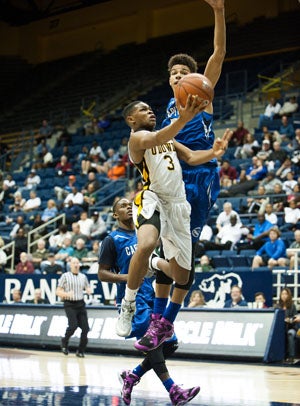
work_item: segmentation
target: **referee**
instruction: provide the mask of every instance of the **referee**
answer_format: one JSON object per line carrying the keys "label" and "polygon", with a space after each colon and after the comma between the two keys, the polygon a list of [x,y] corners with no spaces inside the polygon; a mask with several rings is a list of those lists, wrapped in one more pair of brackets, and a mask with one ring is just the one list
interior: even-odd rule
{"label": "referee", "polygon": [[84,289],[87,294],[91,294],[92,290],[89,285],[86,275],[80,273],[80,262],[76,257],[72,257],[70,261],[70,272],[63,273],[58,282],[56,293],[64,302],[64,307],[66,315],[68,319],[68,326],[65,333],[65,337],[62,338],[61,343],[61,347],[63,354],[68,355],[69,352],[68,347],[69,340],[79,326],[82,330],[78,349],[76,352],[76,356],[82,358],[84,357],[84,353],[88,340],[87,336],[89,329],[87,313],[83,296]]}

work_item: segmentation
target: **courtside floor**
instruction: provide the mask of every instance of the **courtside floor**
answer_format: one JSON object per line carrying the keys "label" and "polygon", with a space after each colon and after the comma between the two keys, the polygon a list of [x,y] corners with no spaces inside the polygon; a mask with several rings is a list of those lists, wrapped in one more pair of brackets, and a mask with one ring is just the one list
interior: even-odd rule
{"label": "courtside floor", "polygon": [[[131,369],[138,364],[139,358],[127,356],[111,356],[87,353],[85,358],[79,359],[72,352],[66,357],[58,351],[41,351],[0,347],[0,405],[11,405],[80,406],[112,406],[123,405],[120,395],[120,384],[118,380],[118,372],[124,369]],[[211,406],[273,406],[288,405],[293,406],[300,405],[300,368],[257,364],[252,364],[208,362],[174,359],[168,360],[169,371],[176,383],[180,383],[185,387],[200,385],[201,389],[200,394],[188,405]],[[134,387],[131,405],[136,406],[162,406],[171,405],[167,393],[155,374],[151,371],[143,377],[140,383]]]}

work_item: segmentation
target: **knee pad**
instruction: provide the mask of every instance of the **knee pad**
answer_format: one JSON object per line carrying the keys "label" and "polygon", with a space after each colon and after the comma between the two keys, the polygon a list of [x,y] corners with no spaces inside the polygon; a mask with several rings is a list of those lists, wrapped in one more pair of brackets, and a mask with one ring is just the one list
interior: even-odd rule
{"label": "knee pad", "polygon": [[157,271],[156,272],[156,283],[166,285],[171,285],[173,282],[174,281],[161,271],[159,270]]}
{"label": "knee pad", "polygon": [[185,290],[189,290],[193,284],[194,280],[195,270],[195,268],[193,267],[190,272],[189,277],[189,279],[187,283],[183,285],[181,285],[177,283],[175,283],[175,287],[179,289]]}

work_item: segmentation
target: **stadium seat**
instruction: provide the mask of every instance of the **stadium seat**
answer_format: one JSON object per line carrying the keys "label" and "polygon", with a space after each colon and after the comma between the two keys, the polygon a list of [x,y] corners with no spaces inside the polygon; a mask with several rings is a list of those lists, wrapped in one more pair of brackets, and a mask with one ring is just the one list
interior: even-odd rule
{"label": "stadium seat", "polygon": [[240,267],[248,267],[250,265],[248,259],[248,257],[243,255],[236,255],[238,256],[234,256],[230,258],[233,267],[235,268],[235,267],[239,268]]}

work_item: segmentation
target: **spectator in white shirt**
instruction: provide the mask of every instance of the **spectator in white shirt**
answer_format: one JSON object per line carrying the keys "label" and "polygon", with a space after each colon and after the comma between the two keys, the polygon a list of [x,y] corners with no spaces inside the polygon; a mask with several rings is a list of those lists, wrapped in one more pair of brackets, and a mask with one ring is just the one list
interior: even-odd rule
{"label": "spectator in white shirt", "polygon": [[293,229],[296,225],[300,219],[300,210],[297,206],[294,196],[289,196],[288,200],[289,204],[289,206],[284,208],[284,214],[285,212],[284,218],[285,224],[281,227],[281,231],[285,231]]}
{"label": "spectator in white shirt", "polygon": [[265,120],[271,120],[277,116],[278,116],[281,106],[276,100],[274,97],[272,97],[269,102],[265,109],[264,113],[260,115],[259,122],[259,128],[263,127],[262,126],[262,122]]}
{"label": "spectator in white shirt", "polygon": [[92,214],[93,224],[91,230],[91,238],[95,239],[95,238],[100,240],[102,241],[107,235],[107,228],[106,224],[104,220],[99,212],[93,212]]}
{"label": "spectator in white shirt", "polygon": [[277,225],[278,221],[278,217],[277,216],[273,211],[273,207],[271,203],[268,203],[265,208],[265,219],[274,225]]}
{"label": "spectator in white shirt", "polygon": [[88,218],[88,213],[85,211],[83,211],[80,216],[80,220],[78,222],[80,228],[80,232],[90,238],[91,237],[91,233],[92,227],[94,223],[92,219],[90,218]]}
{"label": "spectator in white shirt", "polygon": [[64,201],[64,205],[67,206],[68,206],[69,201],[72,200],[74,205],[77,205],[82,206],[83,202],[84,202],[84,198],[83,194],[79,191],[78,190],[76,186],[73,186],[72,188],[72,192],[67,195]]}
{"label": "spectator in white shirt", "polygon": [[18,191],[22,192],[24,190],[29,190],[34,189],[39,185],[41,181],[40,176],[36,174],[36,170],[32,168],[29,174],[25,180],[24,183],[25,186],[18,189]]}
{"label": "spectator in white shirt", "polygon": [[231,214],[229,221],[229,224],[224,225],[217,235],[216,242],[206,242],[204,245],[206,250],[226,250],[233,249],[236,244],[242,239],[242,237],[249,234],[249,229],[245,227],[239,222],[237,221],[237,217],[235,214]]}
{"label": "spectator in white shirt", "polygon": [[230,223],[230,219],[231,215],[236,215],[237,219],[237,223],[240,223],[240,218],[237,212],[232,209],[232,205],[231,202],[225,202],[223,205],[223,210],[218,216],[216,220],[216,226],[219,232],[225,225],[231,224]]}
{"label": "spectator in white shirt", "polygon": [[285,101],[282,107],[279,112],[280,117],[281,116],[285,115],[290,116],[294,113],[297,112],[298,108],[297,98],[295,96],[291,96],[288,101]]}
{"label": "spectator in white shirt", "polygon": [[295,172],[291,171],[286,174],[286,176],[287,180],[283,182],[283,189],[286,193],[287,194],[291,194],[293,191],[296,184],[297,186],[297,182],[294,178],[294,173]]}
{"label": "spectator in white shirt", "polygon": [[59,227],[59,232],[56,234],[50,236],[49,241],[49,245],[52,252],[54,251],[56,252],[63,246],[65,237],[69,237],[71,240],[72,235],[71,232],[68,231],[68,229],[67,225],[63,224],[62,223]]}
{"label": "spectator in white shirt", "polygon": [[40,196],[39,198],[34,190],[31,190],[30,193],[30,197],[25,203],[23,207],[23,211],[25,212],[29,212],[38,209],[41,205],[41,201]]}

